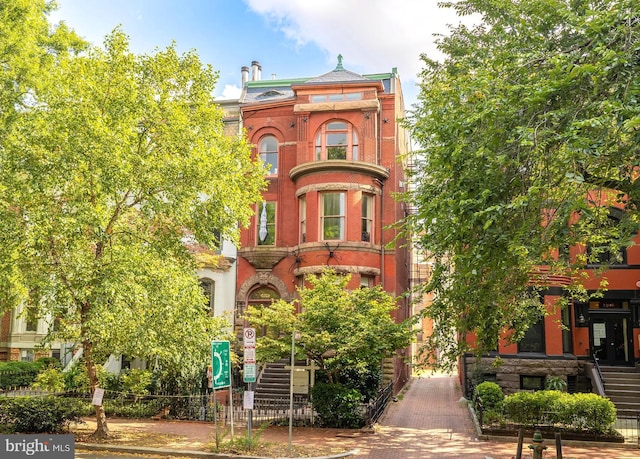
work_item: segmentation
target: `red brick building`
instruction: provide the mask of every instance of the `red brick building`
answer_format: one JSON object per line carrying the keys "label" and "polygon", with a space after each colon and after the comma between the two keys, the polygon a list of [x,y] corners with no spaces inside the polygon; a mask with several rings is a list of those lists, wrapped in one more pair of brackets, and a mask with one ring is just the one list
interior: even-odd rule
{"label": "red brick building", "polygon": [[[598,260],[585,266],[582,283],[590,294],[596,293],[605,279],[607,287],[601,294],[584,303],[573,301],[568,308],[555,307],[556,300],[565,294],[564,289],[572,279],[561,276],[547,276],[542,269],[532,280],[539,285],[542,279],[547,287],[542,298],[549,313],[530,329],[521,342],[512,345],[501,339],[496,351],[486,358],[478,369],[476,359],[469,355],[461,361],[461,381],[469,388],[480,379],[496,381],[508,394],[520,390],[533,390],[544,388],[545,376],[558,376],[567,382],[569,391],[587,391],[602,392],[616,403],[619,413],[640,408],[640,374],[634,369],[640,361],[640,233],[634,238],[634,244],[616,254],[605,251]],[[571,247],[569,255],[572,259],[585,254],[589,247]],[[601,376],[593,369],[596,358],[600,366],[602,378],[606,381],[606,388],[597,381]],[[620,211],[612,207],[609,218],[615,220]],[[499,356],[502,363],[499,367],[492,367],[493,360]]]}
{"label": "red brick building", "polygon": [[[339,55],[337,68],[319,77],[284,80],[260,80],[261,66],[253,61],[250,79],[248,67],[243,68],[243,92],[239,102],[244,128],[255,152],[269,165],[268,186],[249,229],[243,231],[238,255],[237,318],[248,304],[268,304],[277,297],[292,301],[304,275],[320,273],[326,266],[352,275],[351,288],[381,284],[390,294],[400,295],[407,291],[409,283],[409,254],[401,240],[393,244],[399,232],[389,226],[404,217],[403,206],[392,197],[393,193],[404,191],[405,181],[402,159],[408,148],[408,139],[398,119],[405,115],[400,79],[395,68],[390,73],[360,75],[345,69]],[[397,389],[409,378],[409,367],[400,358],[386,372],[394,375]],[[400,300],[394,318],[400,322],[411,313],[407,300]]]}

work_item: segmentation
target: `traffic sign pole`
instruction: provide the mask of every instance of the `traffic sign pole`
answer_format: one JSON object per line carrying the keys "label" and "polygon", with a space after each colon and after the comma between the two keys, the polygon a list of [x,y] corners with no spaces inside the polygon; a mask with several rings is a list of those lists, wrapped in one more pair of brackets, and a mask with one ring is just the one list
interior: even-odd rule
{"label": "traffic sign pole", "polygon": [[233,439],[234,435],[233,418],[233,406],[230,361],[230,342],[225,340],[211,341],[212,380],[213,394],[214,414],[216,437],[216,448],[218,445],[217,404],[215,395],[216,389],[220,388],[229,387],[229,397],[231,413],[231,438]]}
{"label": "traffic sign pole", "polygon": [[[243,378],[244,382],[248,384],[248,390],[253,391],[253,386],[256,381],[256,355],[255,351],[256,341],[256,333],[254,328],[244,328],[243,332],[244,354]],[[253,409],[249,408],[247,430],[249,443],[251,446],[252,417]]]}

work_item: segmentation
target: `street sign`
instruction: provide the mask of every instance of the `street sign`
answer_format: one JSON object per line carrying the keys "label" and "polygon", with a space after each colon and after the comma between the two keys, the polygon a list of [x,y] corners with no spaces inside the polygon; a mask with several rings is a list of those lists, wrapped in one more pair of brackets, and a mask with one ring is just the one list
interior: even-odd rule
{"label": "street sign", "polygon": [[256,356],[255,347],[245,347],[244,350],[244,363],[256,363]]}
{"label": "street sign", "polygon": [[212,362],[213,384],[213,389],[228,387],[231,385],[230,356],[230,345],[229,341],[212,341],[211,345],[212,353]]}
{"label": "street sign", "polygon": [[254,363],[245,363],[244,366],[244,375],[243,379],[245,383],[252,383],[256,382],[257,373],[256,368],[256,364]]}
{"label": "street sign", "polygon": [[256,336],[255,329],[253,328],[244,328],[244,347],[255,347],[256,343]]}
{"label": "street sign", "polygon": [[244,328],[243,332],[244,350],[244,375],[243,379],[245,383],[252,383],[256,382],[257,371],[256,368],[256,333],[254,328]]}

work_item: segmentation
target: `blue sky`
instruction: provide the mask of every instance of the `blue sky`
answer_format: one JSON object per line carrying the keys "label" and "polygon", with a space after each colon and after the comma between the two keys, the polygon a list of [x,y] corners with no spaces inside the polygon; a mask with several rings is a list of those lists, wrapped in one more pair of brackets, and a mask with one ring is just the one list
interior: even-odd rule
{"label": "blue sky", "polygon": [[240,69],[255,60],[262,65],[262,79],[281,78],[314,77],[332,70],[337,62],[337,54],[343,54],[345,68],[361,74],[389,72],[396,67],[401,77],[407,109],[415,102],[417,91],[417,76],[422,67],[419,57],[422,52],[433,58],[441,58],[434,45],[433,33],[447,33],[447,24],[457,24],[460,20],[453,11],[439,8],[434,0],[57,0],[58,9],[51,17],[52,22],[64,21],[80,35],[94,44],[101,45],[105,35],[120,24],[131,40],[131,49],[137,53],[150,53],[157,47],[164,48],[174,40],[180,52],[195,49],[204,63],[211,64],[220,74],[215,96],[220,99],[237,97],[240,87]]}

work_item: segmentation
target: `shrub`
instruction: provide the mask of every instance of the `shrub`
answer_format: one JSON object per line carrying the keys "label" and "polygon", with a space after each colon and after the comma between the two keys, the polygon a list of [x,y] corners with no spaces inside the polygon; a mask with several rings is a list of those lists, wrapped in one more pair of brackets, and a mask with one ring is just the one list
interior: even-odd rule
{"label": "shrub", "polygon": [[528,392],[519,392],[509,396],[504,399],[504,409],[510,419],[519,424],[526,426],[532,426],[540,422],[543,417],[543,412],[547,407],[543,405],[543,398],[536,396],[539,392],[534,393]]}
{"label": "shrub", "polygon": [[51,392],[62,392],[65,388],[65,377],[61,370],[53,367],[50,367],[38,373],[31,387],[35,389],[40,389]]}
{"label": "shrub", "polygon": [[555,390],[563,392],[567,390],[567,383],[562,377],[558,376],[552,376],[548,375],[545,379],[545,390]]}
{"label": "shrub", "polygon": [[484,410],[501,412],[503,407],[504,395],[500,386],[494,382],[486,381],[477,385],[474,394],[474,403],[476,410],[478,407],[478,400],[482,400],[482,406]]}
{"label": "shrub", "polygon": [[377,366],[363,369],[355,367],[349,367],[341,371],[339,377],[339,382],[345,386],[356,390],[363,395],[365,403],[372,399],[375,399],[378,392],[382,384],[382,370],[380,366]]}
{"label": "shrub", "polygon": [[600,433],[609,432],[616,420],[616,412],[615,405],[607,398],[591,393],[583,393],[569,394],[558,391],[538,391],[533,393],[521,392],[513,394],[505,398],[504,403],[505,410],[509,418],[516,423],[526,426],[532,426],[545,423],[559,424],[569,427]]}
{"label": "shrub", "polygon": [[83,403],[75,400],[57,398],[52,397],[26,397],[4,398],[0,399],[0,417],[3,433],[59,433],[72,421],[79,422],[86,411]]}
{"label": "shrub", "polygon": [[35,361],[35,363],[44,369],[45,368],[51,368],[62,369],[62,367],[61,363],[57,358],[53,357],[41,357]]}
{"label": "shrub", "polygon": [[109,416],[114,416],[128,418],[149,418],[156,415],[161,411],[162,407],[160,400],[155,399],[155,400],[139,401],[105,400],[104,405],[105,414]]}
{"label": "shrub", "polygon": [[319,424],[326,427],[343,428],[359,428],[364,426],[365,422],[360,408],[363,401],[363,397],[357,390],[346,387],[340,384],[336,384],[316,383],[312,390],[312,397],[314,409],[316,410]]}
{"label": "shrub", "polygon": [[563,398],[555,407],[563,424],[571,425],[577,428],[599,433],[609,432],[616,420],[616,409],[614,404],[608,399],[599,395],[591,393],[577,393]]}
{"label": "shrub", "polygon": [[153,375],[151,371],[139,369],[131,369],[124,372],[120,375],[120,381],[122,386],[122,390],[137,395],[148,395],[152,387],[152,381]]}
{"label": "shrub", "polygon": [[0,388],[5,390],[10,388],[19,387],[26,387],[31,385],[42,368],[41,363],[35,362],[12,361],[0,363]]}

